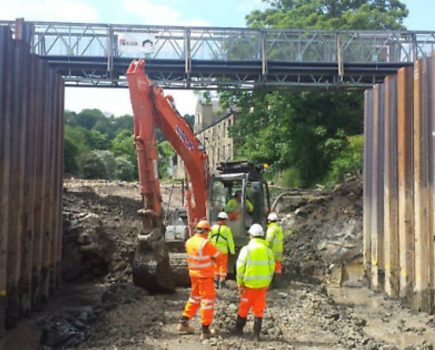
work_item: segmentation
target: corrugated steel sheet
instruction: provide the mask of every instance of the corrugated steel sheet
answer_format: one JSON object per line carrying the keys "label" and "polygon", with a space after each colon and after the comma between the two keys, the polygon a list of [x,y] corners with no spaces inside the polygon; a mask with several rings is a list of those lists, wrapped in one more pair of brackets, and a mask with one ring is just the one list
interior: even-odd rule
{"label": "corrugated steel sheet", "polygon": [[45,62],[30,53],[29,43],[32,27],[18,20],[16,24],[15,39],[7,27],[0,27],[0,201],[0,336],[5,327],[14,327],[21,316],[28,314],[36,306],[47,300],[59,282],[59,268],[61,253],[62,218],[61,211],[63,159],[63,113],[64,85],[62,77]]}
{"label": "corrugated steel sheet", "polygon": [[[393,297],[400,297],[418,310],[432,312],[434,304],[434,254],[435,220],[434,216],[435,200],[434,176],[435,160],[435,57],[418,60],[413,69],[402,67],[395,76],[386,77],[384,84],[377,85],[365,93],[365,131],[364,212],[364,247],[366,269],[369,273],[372,288],[378,290],[384,287],[387,294]],[[370,245],[370,260],[368,256],[368,245]],[[385,269],[385,282],[382,274]]]}

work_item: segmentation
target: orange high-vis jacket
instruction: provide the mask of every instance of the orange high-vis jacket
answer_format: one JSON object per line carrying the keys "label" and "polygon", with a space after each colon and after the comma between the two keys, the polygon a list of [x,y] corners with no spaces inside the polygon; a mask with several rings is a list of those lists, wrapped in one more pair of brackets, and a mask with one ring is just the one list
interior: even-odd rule
{"label": "orange high-vis jacket", "polygon": [[188,261],[189,275],[192,277],[202,277],[200,278],[209,277],[214,277],[214,270],[213,265],[212,258],[216,258],[220,253],[218,249],[205,237],[199,234],[195,234],[190,238],[186,241],[187,263]]}

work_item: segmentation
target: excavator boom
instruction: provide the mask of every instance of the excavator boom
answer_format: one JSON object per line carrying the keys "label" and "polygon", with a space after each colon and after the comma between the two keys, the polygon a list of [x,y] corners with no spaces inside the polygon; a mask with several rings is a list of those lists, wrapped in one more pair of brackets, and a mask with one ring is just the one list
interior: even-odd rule
{"label": "excavator boom", "polygon": [[152,291],[173,290],[174,286],[169,263],[169,256],[164,238],[165,229],[162,218],[160,185],[157,170],[158,160],[157,147],[154,128],[158,127],[183,161],[188,175],[188,189],[185,194],[189,231],[191,233],[196,222],[206,217],[207,189],[209,178],[206,153],[203,147],[197,139],[189,124],[177,111],[173,106],[172,96],[165,96],[162,89],[152,84],[145,73],[145,63],[142,59],[131,63],[127,72],[127,77],[134,117],[134,139],[136,145],[141,193],[144,201],[143,220],[144,231],[138,237],[138,246],[135,253],[133,268],[133,279],[135,284],[142,286]]}

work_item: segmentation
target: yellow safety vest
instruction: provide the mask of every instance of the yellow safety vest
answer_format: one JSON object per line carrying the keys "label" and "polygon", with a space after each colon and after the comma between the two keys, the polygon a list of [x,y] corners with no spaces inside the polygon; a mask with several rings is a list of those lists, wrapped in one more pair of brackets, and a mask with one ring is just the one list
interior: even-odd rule
{"label": "yellow safety vest", "polygon": [[282,229],[277,223],[273,222],[268,225],[268,228],[266,232],[266,240],[269,246],[272,250],[276,261],[280,262],[282,261],[284,244],[283,246],[284,235]]}
{"label": "yellow safety vest", "polygon": [[242,285],[249,288],[261,288],[268,287],[272,280],[275,268],[275,263],[273,254],[271,250],[264,239],[258,238],[251,238],[249,244],[242,248],[237,261],[237,281],[238,285]]}
{"label": "yellow safety vest", "polygon": [[228,252],[235,255],[235,250],[233,236],[232,232],[230,227],[224,224],[216,223],[212,228],[208,236],[208,238],[213,245],[223,254],[228,254]]}

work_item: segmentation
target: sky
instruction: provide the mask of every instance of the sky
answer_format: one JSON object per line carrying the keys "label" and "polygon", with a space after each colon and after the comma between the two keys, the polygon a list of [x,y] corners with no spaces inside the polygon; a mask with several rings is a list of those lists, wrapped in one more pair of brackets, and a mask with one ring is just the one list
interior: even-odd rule
{"label": "sky", "polygon": [[[256,9],[265,9],[265,4],[260,0],[221,0],[217,1],[209,0],[0,0],[0,20],[12,20],[18,17],[23,17],[27,20],[102,23],[131,24],[157,24],[195,26],[237,27],[245,27],[245,15]],[[132,113],[127,89],[66,88],[65,108],[78,112],[85,108],[97,108],[108,114],[118,116]],[[410,13],[404,24],[411,30],[435,30],[435,23],[433,19],[435,11],[435,0],[402,0],[407,6]],[[172,90],[167,92],[173,95],[177,108],[183,114],[194,114],[196,102],[196,96],[189,90]]]}

